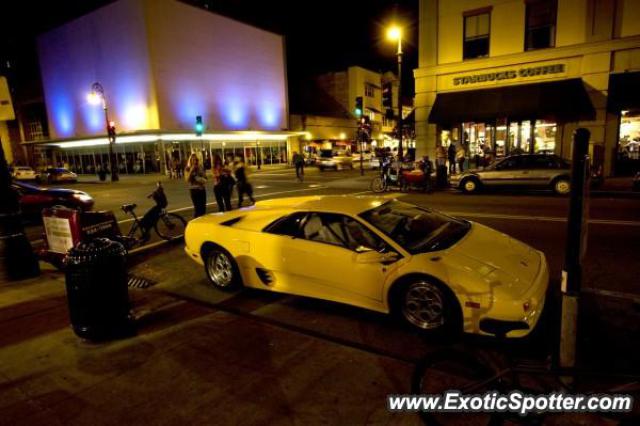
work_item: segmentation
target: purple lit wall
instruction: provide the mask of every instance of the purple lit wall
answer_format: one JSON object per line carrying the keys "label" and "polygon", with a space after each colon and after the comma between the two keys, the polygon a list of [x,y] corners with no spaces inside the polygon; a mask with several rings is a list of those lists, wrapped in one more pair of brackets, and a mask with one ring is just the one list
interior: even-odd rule
{"label": "purple lit wall", "polygon": [[155,129],[192,131],[196,116],[201,115],[208,131],[225,130],[279,130],[287,126],[287,109],[284,50],[282,37],[174,0],[120,0],[66,24],[40,37],[38,41],[41,71],[52,138],[82,137],[105,133],[102,107],[89,104],[86,98],[93,82],[99,81],[105,89],[111,119],[115,121],[118,131]]}
{"label": "purple lit wall", "polygon": [[151,97],[152,92],[145,29],[144,7],[138,0],[122,0],[77,19],[41,36],[38,40],[39,59],[51,134],[52,138],[78,137],[105,133],[105,119],[101,106],[88,104],[87,95],[96,80],[103,85],[112,120],[116,122],[118,130],[133,130],[157,127],[157,118],[149,107],[156,102]]}
{"label": "purple lit wall", "polygon": [[165,128],[192,128],[196,115],[201,115],[209,131],[222,130],[279,130],[287,126],[287,110],[284,49],[282,37],[222,16],[205,11],[177,1],[167,0],[147,0],[148,7],[150,56],[156,84],[160,121]]}

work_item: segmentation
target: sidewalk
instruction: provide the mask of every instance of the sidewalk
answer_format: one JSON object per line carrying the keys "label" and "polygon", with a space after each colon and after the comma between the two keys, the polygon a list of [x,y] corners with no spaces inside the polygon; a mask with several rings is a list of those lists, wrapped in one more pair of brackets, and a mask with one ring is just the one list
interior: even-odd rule
{"label": "sidewalk", "polygon": [[47,270],[39,279],[16,283],[1,283],[0,295],[0,425],[78,424],[104,425],[119,424],[363,424],[368,423],[419,424],[416,415],[391,415],[386,410],[386,394],[408,392],[411,365],[374,355],[172,297],[152,290],[129,290],[138,326],[138,336],[129,339],[97,344],[82,341],[75,336],[68,325],[64,280],[61,274]]}

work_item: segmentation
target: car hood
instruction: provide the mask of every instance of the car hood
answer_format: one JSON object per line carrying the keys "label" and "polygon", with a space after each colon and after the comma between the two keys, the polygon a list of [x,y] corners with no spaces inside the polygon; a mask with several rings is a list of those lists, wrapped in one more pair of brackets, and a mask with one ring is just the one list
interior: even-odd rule
{"label": "car hood", "polygon": [[489,273],[496,273],[509,278],[509,286],[525,290],[534,281],[538,274],[542,263],[542,258],[540,252],[525,244],[507,235],[480,224],[473,223],[472,229],[463,240],[449,250],[459,255],[465,257],[488,267],[483,269]]}

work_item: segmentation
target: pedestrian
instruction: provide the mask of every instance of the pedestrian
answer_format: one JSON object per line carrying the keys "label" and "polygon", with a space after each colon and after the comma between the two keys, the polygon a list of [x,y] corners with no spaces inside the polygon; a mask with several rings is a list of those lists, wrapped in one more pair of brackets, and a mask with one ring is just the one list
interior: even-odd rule
{"label": "pedestrian", "polygon": [[224,165],[221,158],[217,153],[213,157],[213,163],[212,168],[214,183],[213,189],[215,198],[220,212],[228,211],[232,210],[231,201],[231,188],[234,184],[229,182],[233,180],[230,169]]}
{"label": "pedestrian", "polygon": [[304,176],[304,156],[294,151],[292,159],[293,165],[294,163],[296,173],[296,177],[299,182],[303,182]]}
{"label": "pedestrian", "polygon": [[463,173],[466,154],[466,152],[463,144],[459,144],[459,145],[456,151],[455,158],[458,164],[458,171],[459,173]]}
{"label": "pedestrian", "polygon": [[426,192],[432,192],[432,187],[431,176],[433,172],[433,165],[428,155],[423,157],[423,158],[420,164],[420,169],[423,173],[424,184],[424,188]]}
{"label": "pedestrian", "polygon": [[449,145],[447,152],[448,159],[449,163],[449,173],[451,174],[455,174],[456,172],[456,148],[453,142],[452,141]]}
{"label": "pedestrian", "polygon": [[242,208],[243,199],[245,194],[247,195],[252,203],[256,203],[253,197],[253,189],[251,185],[248,181],[247,170],[243,162],[240,157],[236,157],[234,164],[234,173],[236,181],[236,187],[238,195],[238,208]]}
{"label": "pedestrian", "polygon": [[203,167],[199,163],[198,158],[194,152],[190,157],[185,170],[185,176],[189,185],[190,193],[194,209],[194,218],[204,215],[206,212],[206,190],[205,185],[207,181]]}
{"label": "pedestrian", "polygon": [[438,166],[442,166],[446,165],[447,154],[446,150],[442,144],[439,144],[436,149],[436,165]]}

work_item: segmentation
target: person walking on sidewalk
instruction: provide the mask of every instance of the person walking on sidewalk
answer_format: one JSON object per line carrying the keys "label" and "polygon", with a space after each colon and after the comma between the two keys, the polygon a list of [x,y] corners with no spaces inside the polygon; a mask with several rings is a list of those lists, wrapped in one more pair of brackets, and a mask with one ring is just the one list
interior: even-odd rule
{"label": "person walking on sidewalk", "polygon": [[463,144],[459,144],[459,145],[456,151],[456,157],[455,157],[458,164],[458,171],[459,173],[463,173],[466,154],[466,152],[465,148]]}
{"label": "person walking on sidewalk", "polygon": [[229,181],[234,181],[229,168],[224,165],[220,155],[215,154],[213,158],[213,163],[212,168],[214,183],[213,189],[217,204],[220,212],[228,211],[232,210],[231,201],[231,189],[234,184]]}
{"label": "person walking on sidewalk", "polygon": [[446,164],[447,156],[447,152],[445,148],[442,144],[439,144],[436,149],[436,167],[441,166],[445,166]]}
{"label": "person walking on sidewalk", "polygon": [[185,169],[185,173],[186,179],[189,185],[190,194],[194,208],[194,218],[204,215],[206,212],[206,187],[205,187],[207,180],[203,167],[199,163],[198,157],[194,154],[192,154]]}
{"label": "person walking on sidewalk", "polygon": [[296,177],[299,182],[303,182],[304,176],[304,156],[294,151],[292,159],[293,165],[294,163],[296,173]]}
{"label": "person walking on sidewalk", "polygon": [[247,170],[243,162],[240,157],[236,157],[234,164],[234,173],[236,181],[236,186],[238,194],[238,208],[242,208],[243,199],[245,194],[247,195],[252,203],[255,204],[255,201],[253,197],[253,189],[251,185],[248,181],[248,175]]}
{"label": "person walking on sidewalk", "polygon": [[456,148],[453,142],[452,141],[449,145],[447,152],[449,164],[449,173],[451,174],[455,174],[456,170]]}

